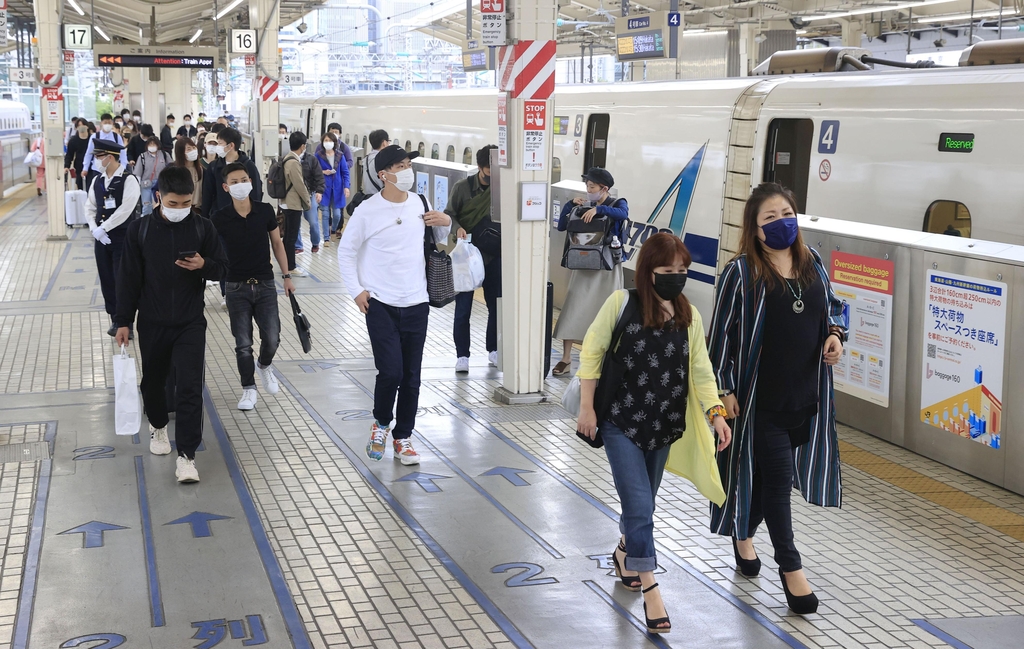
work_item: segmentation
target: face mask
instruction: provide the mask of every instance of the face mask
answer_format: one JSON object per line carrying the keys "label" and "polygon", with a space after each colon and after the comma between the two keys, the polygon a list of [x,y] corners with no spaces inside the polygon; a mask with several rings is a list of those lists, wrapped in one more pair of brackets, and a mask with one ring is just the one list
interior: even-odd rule
{"label": "face mask", "polygon": [[194,161],[198,159],[198,149],[191,149],[187,150],[185,154],[188,161]]}
{"label": "face mask", "polygon": [[219,145],[215,147],[216,154],[220,157],[225,158],[227,153],[224,146],[219,146]]}
{"label": "face mask", "polygon": [[798,222],[796,218],[780,218],[762,226],[762,230],[765,236],[765,245],[774,250],[784,250],[790,248],[796,240],[799,232]]}
{"label": "face mask", "polygon": [[78,129],[78,134],[80,138],[87,138],[88,136],[88,131],[87,127],[82,129]]}
{"label": "face mask", "polygon": [[331,141],[327,141],[323,143],[323,146],[325,150],[329,151],[334,149],[334,143]]}
{"label": "face mask", "polygon": [[191,124],[191,120],[184,120],[184,125],[186,126],[190,126]]}
{"label": "face mask", "polygon": [[687,280],[688,275],[680,273],[654,273],[654,287],[655,291],[660,298],[667,301],[671,301],[681,294]]}
{"label": "face mask", "polygon": [[587,192],[587,201],[594,203],[600,202],[601,198],[602,192],[599,191],[595,193]]}
{"label": "face mask", "polygon": [[233,185],[228,185],[228,190],[233,199],[241,201],[250,196],[253,187],[252,183],[238,183]]}
{"label": "face mask", "polygon": [[157,151],[157,147],[153,146],[149,146],[148,149],[149,152],[155,154]]}
{"label": "face mask", "polygon": [[123,122],[119,120],[115,122],[115,126],[119,129],[123,127]]}
{"label": "face mask", "polygon": [[175,125],[175,123],[173,122],[169,122],[167,123],[170,128],[173,128]]}
{"label": "face mask", "polygon": [[131,131],[127,131],[127,130],[122,133],[122,134],[125,139],[126,137],[126,139],[131,137]]}
{"label": "face mask", "polygon": [[102,129],[105,133],[109,133],[113,130],[113,125],[108,123],[104,123],[103,125],[102,123]]}
{"label": "face mask", "polygon": [[401,191],[408,191],[413,187],[415,180],[415,172],[410,168],[404,169],[396,173],[396,180],[393,184]]}
{"label": "face mask", "polygon": [[161,206],[161,212],[164,217],[166,217],[168,221],[176,223],[182,221],[191,213],[191,207],[179,208],[170,208]]}

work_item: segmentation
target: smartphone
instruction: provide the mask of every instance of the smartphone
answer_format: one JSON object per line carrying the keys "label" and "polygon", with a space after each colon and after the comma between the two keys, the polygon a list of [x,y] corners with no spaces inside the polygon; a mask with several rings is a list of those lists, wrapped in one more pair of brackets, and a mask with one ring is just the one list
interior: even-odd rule
{"label": "smartphone", "polygon": [[185,260],[190,258],[197,254],[197,251],[191,251],[178,252],[178,260]]}

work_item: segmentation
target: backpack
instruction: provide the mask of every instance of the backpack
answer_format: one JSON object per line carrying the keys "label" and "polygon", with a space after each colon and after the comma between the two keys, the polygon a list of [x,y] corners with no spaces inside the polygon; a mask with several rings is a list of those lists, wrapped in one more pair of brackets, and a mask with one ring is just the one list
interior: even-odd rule
{"label": "backpack", "polygon": [[279,158],[272,163],[267,173],[266,180],[266,188],[268,196],[275,199],[284,200],[291,188],[287,185],[284,167],[287,158]]}

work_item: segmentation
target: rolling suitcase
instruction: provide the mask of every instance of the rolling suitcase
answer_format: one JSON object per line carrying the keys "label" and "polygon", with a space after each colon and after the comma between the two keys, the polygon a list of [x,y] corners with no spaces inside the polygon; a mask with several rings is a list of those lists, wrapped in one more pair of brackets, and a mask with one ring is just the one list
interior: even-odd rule
{"label": "rolling suitcase", "polygon": [[65,203],[65,218],[67,226],[72,227],[79,225],[87,225],[86,210],[87,192],[83,190],[69,189],[77,186],[73,183],[66,183],[65,193],[64,197]]}

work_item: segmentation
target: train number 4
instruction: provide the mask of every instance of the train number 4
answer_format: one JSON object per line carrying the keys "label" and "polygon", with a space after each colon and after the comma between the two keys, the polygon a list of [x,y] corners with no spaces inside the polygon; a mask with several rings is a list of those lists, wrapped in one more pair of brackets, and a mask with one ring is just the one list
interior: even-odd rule
{"label": "train number 4", "polygon": [[836,153],[839,138],[840,122],[837,120],[824,120],[821,124],[818,145],[818,154],[832,154]]}

